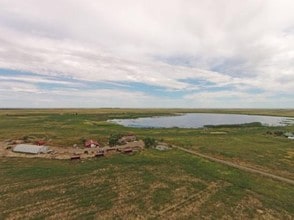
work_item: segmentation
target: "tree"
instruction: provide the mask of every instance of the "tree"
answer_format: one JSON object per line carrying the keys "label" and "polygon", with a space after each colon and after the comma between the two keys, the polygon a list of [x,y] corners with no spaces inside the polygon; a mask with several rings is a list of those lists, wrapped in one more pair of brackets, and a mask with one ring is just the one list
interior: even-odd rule
{"label": "tree", "polygon": [[109,138],[109,145],[111,146],[113,146],[117,145],[119,140],[122,136],[121,134],[111,134]]}
{"label": "tree", "polygon": [[156,140],[154,138],[150,137],[146,137],[143,139],[145,146],[145,147],[150,148],[148,147],[152,147],[156,145]]}

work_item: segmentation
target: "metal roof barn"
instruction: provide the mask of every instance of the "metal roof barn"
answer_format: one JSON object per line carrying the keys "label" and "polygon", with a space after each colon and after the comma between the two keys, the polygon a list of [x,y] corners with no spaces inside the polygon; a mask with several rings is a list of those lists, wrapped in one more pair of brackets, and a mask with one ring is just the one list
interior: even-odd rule
{"label": "metal roof barn", "polygon": [[19,144],[17,145],[13,148],[14,153],[15,152],[23,153],[36,154],[43,153],[47,153],[48,149],[48,147],[46,146],[42,146],[27,144]]}

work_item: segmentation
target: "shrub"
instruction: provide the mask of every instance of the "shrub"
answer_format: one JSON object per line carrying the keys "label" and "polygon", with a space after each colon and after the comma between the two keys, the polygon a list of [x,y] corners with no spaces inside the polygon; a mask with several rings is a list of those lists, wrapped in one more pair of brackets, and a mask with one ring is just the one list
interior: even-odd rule
{"label": "shrub", "polygon": [[282,131],[278,131],[280,130],[276,131],[273,133],[277,136],[282,136],[284,132]]}

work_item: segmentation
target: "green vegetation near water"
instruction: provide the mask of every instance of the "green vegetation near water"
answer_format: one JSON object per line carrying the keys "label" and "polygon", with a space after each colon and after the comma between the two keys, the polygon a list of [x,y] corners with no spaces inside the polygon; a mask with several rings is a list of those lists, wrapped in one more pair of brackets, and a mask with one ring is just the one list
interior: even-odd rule
{"label": "green vegetation near water", "polygon": [[[68,219],[117,218],[161,218],[165,216],[176,219],[207,218],[214,219],[225,218],[262,218],[291,219],[294,215],[294,193],[293,186],[202,159],[174,149],[162,152],[151,149],[146,149],[132,156],[121,155],[78,162],[38,159],[16,158],[0,158],[0,218],[62,218]],[[70,147],[74,144],[82,145],[81,139],[90,138],[95,139],[102,143],[107,144],[110,134],[134,132],[139,138],[150,137],[220,158],[254,167],[282,176],[293,179],[294,159],[293,141],[282,136],[270,135],[277,131],[294,131],[294,126],[281,127],[243,126],[214,127],[203,129],[149,129],[127,128],[106,122],[110,118],[131,118],[171,114],[181,112],[210,112],[260,114],[286,116],[294,117],[294,110],[206,110],[122,109],[59,109],[48,110],[0,110],[0,141],[24,138],[28,140],[46,139],[50,145]]]}

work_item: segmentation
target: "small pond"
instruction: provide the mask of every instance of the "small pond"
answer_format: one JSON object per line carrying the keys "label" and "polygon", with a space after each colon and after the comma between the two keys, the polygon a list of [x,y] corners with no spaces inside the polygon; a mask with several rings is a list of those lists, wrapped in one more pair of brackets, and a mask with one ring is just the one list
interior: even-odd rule
{"label": "small pond", "polygon": [[114,119],[108,121],[115,123],[128,127],[151,128],[170,128],[174,127],[183,128],[200,128],[209,125],[231,125],[244,124],[256,122],[260,122],[262,125],[271,126],[285,126],[289,124],[294,124],[294,118],[286,117],[265,116],[251,115],[229,114],[224,114],[202,113],[190,113],[186,114],[182,114],[173,116],[163,116],[142,118],[132,119]]}

